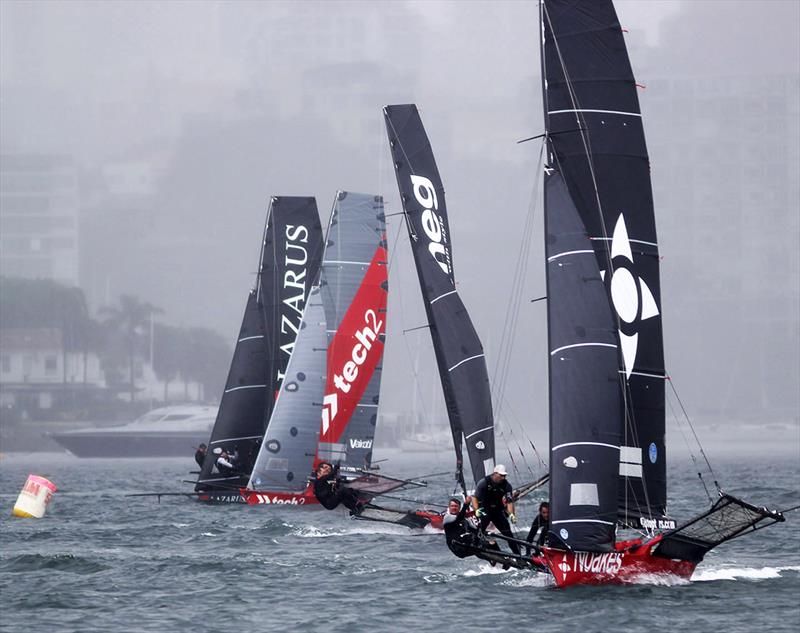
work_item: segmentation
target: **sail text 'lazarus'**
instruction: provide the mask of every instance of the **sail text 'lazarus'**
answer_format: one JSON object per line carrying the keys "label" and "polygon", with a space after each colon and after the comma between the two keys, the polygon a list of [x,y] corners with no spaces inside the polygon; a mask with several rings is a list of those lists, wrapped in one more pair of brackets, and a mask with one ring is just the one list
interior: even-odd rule
{"label": "sail text 'lazarus'", "polygon": [[[289,330],[296,336],[302,319],[306,293],[305,292],[308,255],[306,247],[302,245],[308,242],[309,230],[304,226],[286,225],[285,235],[287,240],[286,247],[285,264],[287,268],[284,274],[283,285],[284,291],[288,288],[296,288],[299,294],[283,300],[284,304],[292,309],[293,313],[281,313],[281,332],[286,335]],[[279,348],[289,358],[295,345],[295,339]],[[286,375],[278,368],[277,378],[281,382]]]}

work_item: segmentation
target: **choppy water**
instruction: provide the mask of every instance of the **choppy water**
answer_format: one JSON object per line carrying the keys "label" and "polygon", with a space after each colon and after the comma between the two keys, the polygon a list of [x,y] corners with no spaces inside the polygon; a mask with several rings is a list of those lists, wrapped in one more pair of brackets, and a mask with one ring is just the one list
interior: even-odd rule
{"label": "choppy water", "polygon": [[[617,630],[634,631],[800,631],[800,512],[790,513],[788,522],[721,546],[705,559],[690,582],[666,582],[660,579],[634,586],[554,590],[543,575],[517,571],[501,572],[473,559],[459,560],[449,554],[440,535],[414,533],[400,527],[356,521],[335,512],[279,507],[208,506],[180,496],[162,499],[124,497],[129,492],[179,489],[194,463],[190,457],[163,462],[147,460],[82,460],[60,455],[6,455],[0,463],[0,628],[7,630],[56,631],[365,631],[370,632],[492,630],[585,631]],[[718,474],[729,490],[755,502],[782,508],[799,504],[800,466],[796,458],[768,464],[761,460],[716,463]],[[9,512],[29,471],[49,477],[61,488],[43,520],[14,519]],[[672,514],[679,519],[709,505],[688,463],[676,463],[671,470]],[[394,454],[384,469],[388,472],[411,475],[442,469],[423,455],[411,460]],[[442,501],[451,489],[447,479],[434,483],[419,496]],[[519,510],[523,519],[532,519],[535,499]]]}

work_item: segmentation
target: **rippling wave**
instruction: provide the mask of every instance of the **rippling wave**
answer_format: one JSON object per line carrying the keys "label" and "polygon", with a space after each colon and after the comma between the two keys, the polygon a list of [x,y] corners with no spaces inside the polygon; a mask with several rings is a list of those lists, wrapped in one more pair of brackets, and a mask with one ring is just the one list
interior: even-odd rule
{"label": "rippling wave", "polygon": [[[0,462],[0,501],[7,509],[0,513],[0,593],[3,601],[2,626],[9,630],[62,631],[188,631],[303,631],[392,633],[403,630],[430,631],[505,629],[546,631],[655,630],[753,631],[753,614],[758,613],[758,627],[774,632],[800,630],[797,596],[800,592],[800,512],[791,514],[787,523],[723,544],[701,563],[690,582],[655,576],[625,587],[580,587],[564,591],[553,588],[550,577],[530,571],[505,570],[474,559],[457,559],[449,553],[440,534],[350,519],[345,513],[287,507],[210,506],[182,497],[125,497],[126,492],[177,491],[193,465],[190,454],[186,460],[79,460],[65,456],[11,456]],[[724,463],[720,468],[733,493],[739,492],[756,501],[782,507],[798,504],[798,464]],[[43,520],[15,519],[9,512],[29,471],[50,477],[61,489]],[[671,508],[676,518],[685,518],[709,504],[691,469],[676,464],[670,474]],[[423,499],[434,502],[445,501],[453,483],[443,479],[418,492]],[[533,516],[539,497],[519,503],[520,531]],[[435,465],[416,462],[391,472],[402,475],[436,470]],[[386,505],[409,508],[409,503],[386,501]]]}

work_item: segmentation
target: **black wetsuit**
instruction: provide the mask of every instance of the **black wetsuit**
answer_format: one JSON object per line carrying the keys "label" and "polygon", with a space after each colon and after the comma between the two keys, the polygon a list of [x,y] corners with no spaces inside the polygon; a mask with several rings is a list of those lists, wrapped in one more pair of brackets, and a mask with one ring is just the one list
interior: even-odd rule
{"label": "black wetsuit", "polygon": [[[549,529],[549,520],[544,519],[541,514],[538,513],[532,524],[529,532],[525,540],[530,543],[534,543],[534,539],[538,530],[541,528],[541,533],[535,545],[540,547],[544,544],[547,533]],[[528,553],[530,552],[530,548],[528,548]]]}
{"label": "black wetsuit", "polygon": [[451,552],[460,558],[475,556],[490,561],[492,565],[496,564],[497,560],[483,555],[483,551],[495,551],[500,552],[499,546],[493,541],[487,541],[480,538],[475,527],[466,519],[466,513],[470,506],[466,501],[457,515],[453,515],[448,512],[444,515],[443,526],[447,545]]}
{"label": "black wetsuit", "polygon": [[330,474],[323,477],[318,477],[314,480],[313,491],[315,496],[322,506],[329,510],[333,510],[341,504],[348,508],[351,512],[357,512],[359,508],[359,501],[358,494],[355,490],[342,485],[338,477],[338,466]]}
{"label": "black wetsuit", "polygon": [[449,513],[445,514],[443,521],[443,527],[448,548],[459,558],[463,558],[474,554],[470,546],[473,545],[476,531],[466,520],[466,513],[470,505],[465,502],[456,516]]}
{"label": "black wetsuit", "polygon": [[[491,474],[478,482],[475,491],[475,496],[485,513],[480,519],[480,530],[484,531],[491,522],[504,535],[510,538],[516,538],[511,529],[505,513],[505,502],[512,502],[512,488],[510,483],[504,479],[498,483],[493,483]],[[509,546],[514,553],[518,555],[521,553],[518,545],[514,542],[509,542]]]}
{"label": "black wetsuit", "polygon": [[201,469],[202,469],[204,462],[206,454],[206,452],[199,449],[196,452],[194,457],[196,462]]}

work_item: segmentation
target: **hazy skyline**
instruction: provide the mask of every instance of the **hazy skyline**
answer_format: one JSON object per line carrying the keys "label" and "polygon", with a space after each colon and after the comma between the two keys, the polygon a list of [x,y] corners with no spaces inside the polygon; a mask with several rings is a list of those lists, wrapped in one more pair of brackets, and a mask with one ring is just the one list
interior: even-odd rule
{"label": "hazy skyline", "polygon": [[[165,309],[164,322],[213,327],[233,342],[255,267],[267,203],[271,195],[315,195],[324,225],[337,188],[383,194],[389,213],[400,210],[380,109],[391,102],[417,102],[431,140],[447,193],[459,289],[483,340],[492,377],[525,213],[540,195],[532,192],[539,146],[515,142],[542,131],[536,3],[528,2],[271,2],[267,3],[189,2],[7,2],[0,3],[0,147],[3,153],[51,153],[72,155],[81,174],[81,283],[95,308],[123,293],[135,294]],[[735,257],[721,244],[705,241],[694,268],[670,257],[687,249],[687,225],[712,234],[718,218],[685,207],[674,183],[689,182],[705,165],[682,165],[678,148],[696,139],[739,139],[748,115],[713,98],[712,81],[738,87],[742,78],[752,78],[751,88],[719,93],[726,99],[758,93],[758,85],[797,80],[800,73],[797,2],[635,2],[616,2],[637,77],[647,88],[640,93],[652,163],[661,250],[667,365],[689,392],[687,402],[694,411],[738,409],[767,383],[779,384],[781,420],[798,418],[798,396],[785,393],[800,382],[798,318],[798,109],[789,84],[777,113],[767,107],[764,117],[781,117],[785,172],[780,177],[784,214],[740,226],[755,233],[757,243],[786,293],[765,307],[764,328],[753,321],[754,307],[740,320],[724,321],[730,306],[709,307],[701,300],[714,290],[706,278],[731,275],[745,281],[724,291],[748,304],[768,299],[756,287],[763,275],[747,257]],[[413,358],[420,353],[426,397],[439,399],[427,333],[400,334],[425,322],[406,238],[394,220],[389,227],[393,260],[384,400],[387,411],[408,407]],[[519,416],[546,416],[546,350],[543,308],[524,300],[506,395]],[[726,125],[708,132],[693,128],[670,102],[693,103],[694,97],[669,81],[701,81],[690,86],[718,110]],[[535,227],[525,297],[544,295],[541,227]],[[774,189],[774,178],[756,167],[737,167],[727,179],[751,190]],[[726,204],[724,179],[706,206],[721,209]],[[775,305],[782,322],[775,328],[769,305]],[[758,218],[760,201],[742,214]],[[776,400],[771,391],[757,397],[766,404]],[[142,175],[114,185],[117,175]],[[759,146],[747,147],[744,156],[758,156]]]}

